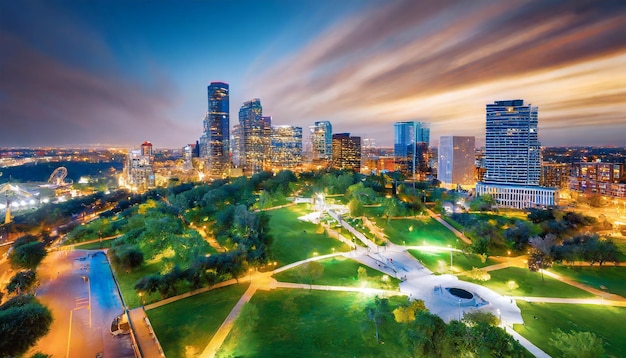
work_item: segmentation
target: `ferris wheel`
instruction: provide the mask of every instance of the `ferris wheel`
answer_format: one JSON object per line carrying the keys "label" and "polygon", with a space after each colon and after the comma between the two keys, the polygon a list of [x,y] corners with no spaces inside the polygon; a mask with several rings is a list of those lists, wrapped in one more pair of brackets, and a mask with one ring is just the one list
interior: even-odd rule
{"label": "ferris wheel", "polygon": [[68,173],[66,168],[64,167],[57,167],[50,176],[48,180],[49,183],[54,185],[61,186],[64,184],[64,181]]}

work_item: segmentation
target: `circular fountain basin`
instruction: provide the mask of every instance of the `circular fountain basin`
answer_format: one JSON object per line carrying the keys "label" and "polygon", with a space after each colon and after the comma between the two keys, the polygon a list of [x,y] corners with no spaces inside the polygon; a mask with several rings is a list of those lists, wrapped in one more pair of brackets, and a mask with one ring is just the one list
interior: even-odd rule
{"label": "circular fountain basin", "polygon": [[447,298],[455,303],[459,304],[461,306],[472,306],[476,305],[476,299],[475,295],[471,292],[467,291],[467,290],[456,287],[445,288]]}

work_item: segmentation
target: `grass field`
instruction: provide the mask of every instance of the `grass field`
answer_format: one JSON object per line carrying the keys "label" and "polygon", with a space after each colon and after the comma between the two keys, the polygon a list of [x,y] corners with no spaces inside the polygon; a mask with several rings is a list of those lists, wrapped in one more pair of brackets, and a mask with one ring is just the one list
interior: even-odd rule
{"label": "grass field", "polygon": [[[489,272],[491,276],[491,280],[484,282],[475,282],[497,292],[503,295],[514,296],[547,297],[570,298],[591,298],[595,296],[588,292],[561,282],[545,275],[543,280],[540,272],[532,272],[524,268],[510,267],[503,269]],[[508,281],[514,281],[518,287],[511,289],[507,284]],[[465,276],[461,275],[460,278],[466,280],[471,281]]]}
{"label": "grass field", "polygon": [[73,247],[76,249],[85,250],[94,250],[106,248],[110,248],[112,245],[114,240],[105,240],[107,241],[89,243],[87,244],[77,244]]}
{"label": "grass field", "polygon": [[315,252],[320,255],[333,253],[333,247],[336,252],[351,250],[348,246],[336,240],[329,237],[321,231],[321,226],[299,220],[298,217],[305,215],[309,212],[307,203],[299,205],[266,212],[270,217],[270,232],[273,236],[273,241],[270,249],[274,260],[278,262],[278,267],[312,257]]}
{"label": "grass field", "polygon": [[578,305],[547,303],[529,303],[518,299],[517,304],[521,310],[525,325],[514,325],[515,330],[550,355],[557,357],[562,356],[561,352],[549,345],[549,340],[552,336],[554,330],[559,327],[563,332],[577,331],[587,331],[592,332],[603,339],[606,352],[610,357],[626,357],[626,347],[624,343],[626,335],[622,329],[626,315],[626,308],[589,305]]}
{"label": "grass field", "polygon": [[[414,250],[409,250],[410,254],[417,259],[431,271],[434,273],[443,274],[450,273],[450,256],[449,252],[433,252]],[[453,252],[452,256],[453,272],[458,273],[471,270],[475,267],[481,268],[483,267],[492,265],[497,263],[494,259],[487,258],[484,263],[481,261],[480,257],[474,254],[468,254],[460,252]]]}
{"label": "grass field", "polygon": [[399,245],[430,245],[446,247],[448,245],[459,248],[462,248],[466,245],[456,237],[451,231],[435,220],[429,217],[413,219],[400,219],[387,221],[386,219],[379,217],[370,217],[376,223],[379,228],[383,229],[390,241]]}
{"label": "grass field", "polygon": [[[398,290],[399,286],[400,280],[386,275],[367,266],[361,264],[353,260],[342,257],[336,257],[319,261],[325,267],[321,278],[315,280],[313,284],[323,285],[361,287],[364,284],[370,288],[394,290]],[[278,281],[286,282],[305,283],[309,283],[309,278],[303,277],[298,272],[298,266],[289,270],[280,273],[274,276]],[[366,280],[359,280],[357,272],[359,267],[365,268],[367,276]]]}
{"label": "grass field", "polygon": [[[577,267],[554,265],[550,270],[560,275],[566,276],[578,282],[585,284],[589,286],[626,297],[626,267],[621,266],[619,267],[609,265],[602,267]],[[602,286],[606,287],[603,290]]]}
{"label": "grass field", "polygon": [[[161,265],[158,263],[151,263],[143,265],[141,268],[127,273],[118,271],[114,269],[120,288],[122,294],[127,305],[132,309],[141,306],[141,300],[134,288],[135,284],[144,276],[155,273],[158,273]],[[143,297],[144,303],[147,304],[161,300],[161,297],[159,293],[154,293],[149,295],[144,293]]]}
{"label": "grass field", "polygon": [[[374,323],[367,317],[365,307],[375,297],[358,293],[278,289],[270,291],[258,291],[248,304],[255,308],[248,310],[257,314],[241,315],[216,357],[406,357],[410,355],[401,348],[400,324],[392,320],[380,325],[380,337],[384,344],[376,344]],[[395,306],[402,302],[406,301],[406,297],[391,297],[391,306]]]}
{"label": "grass field", "polygon": [[147,315],[167,357],[171,358],[193,356],[199,355],[204,349],[219,327],[248,287],[246,283],[217,289],[193,296],[147,311]]}

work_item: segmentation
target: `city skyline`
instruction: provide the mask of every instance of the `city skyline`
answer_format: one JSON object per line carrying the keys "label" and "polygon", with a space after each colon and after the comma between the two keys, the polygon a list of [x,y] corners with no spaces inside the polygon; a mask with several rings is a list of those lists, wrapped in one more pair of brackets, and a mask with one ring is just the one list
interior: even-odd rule
{"label": "city skyline", "polygon": [[237,118],[238,107],[251,98],[259,98],[277,123],[307,128],[317,121],[330,121],[335,132],[349,132],[362,137],[375,137],[379,145],[392,146],[394,121],[423,121],[432,123],[432,138],[444,135],[476,136],[478,146],[484,144],[484,104],[503,99],[521,98],[539,108],[541,145],[624,145],[626,113],[626,40],[620,27],[626,20],[626,4],[616,1],[501,2],[451,2],[440,4],[410,1],[291,2],[287,1],[195,2],[92,2],[70,1],[50,3],[27,1],[0,4],[0,53],[11,55],[0,58],[0,120],[4,129],[0,134],[1,146],[134,145],[149,139],[155,146],[177,148],[196,140],[202,133],[202,117],[206,110],[206,87],[212,80],[230,83],[231,118]]}

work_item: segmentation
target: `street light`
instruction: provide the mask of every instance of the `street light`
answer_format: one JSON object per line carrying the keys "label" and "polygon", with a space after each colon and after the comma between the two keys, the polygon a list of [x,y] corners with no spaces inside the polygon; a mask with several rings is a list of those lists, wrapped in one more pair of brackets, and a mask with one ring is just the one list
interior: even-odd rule
{"label": "street light", "polygon": [[507,262],[510,266],[510,256],[511,252],[509,249],[507,252]]}
{"label": "street light", "polygon": [[450,270],[452,274],[453,272],[453,259],[452,250],[450,245],[448,245],[449,250],[450,254]]}

